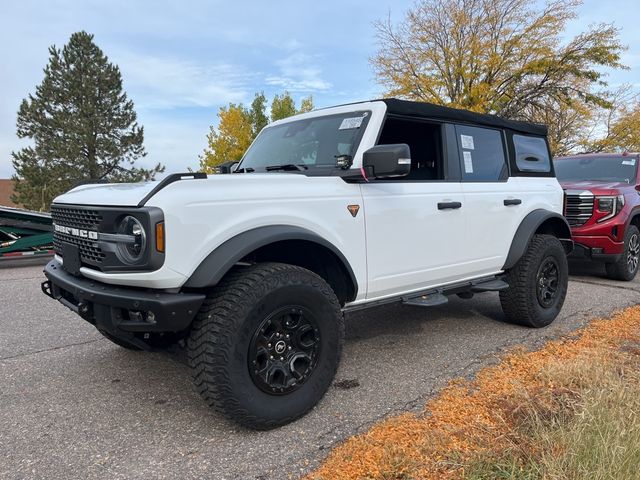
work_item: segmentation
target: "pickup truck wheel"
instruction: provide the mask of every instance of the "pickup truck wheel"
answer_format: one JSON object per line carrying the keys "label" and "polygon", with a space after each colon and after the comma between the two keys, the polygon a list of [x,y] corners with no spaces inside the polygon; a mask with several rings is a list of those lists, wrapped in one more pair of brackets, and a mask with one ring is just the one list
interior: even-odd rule
{"label": "pickup truck wheel", "polygon": [[187,344],[189,361],[197,390],[209,404],[231,419],[247,427],[257,429],[270,429],[290,422],[303,415],[320,400],[332,382],[338,366],[344,337],[344,323],[340,305],[330,286],[318,275],[301,267],[276,263],[263,263],[247,267],[240,267],[230,273],[206,299],[194,322]]}
{"label": "pickup truck wheel", "polygon": [[606,271],[608,277],[615,280],[630,281],[634,279],[637,273],[640,259],[640,232],[635,225],[629,225],[626,230],[625,237],[625,248],[623,253],[618,261],[614,263],[609,263],[605,264]]}
{"label": "pickup truck wheel", "polygon": [[566,295],[568,284],[568,266],[565,252],[560,242],[556,237],[549,235],[534,235],[525,253],[512,269],[507,272],[506,277],[509,288],[500,292],[499,296],[504,314],[509,322],[536,328],[544,327],[552,323],[561,309]]}

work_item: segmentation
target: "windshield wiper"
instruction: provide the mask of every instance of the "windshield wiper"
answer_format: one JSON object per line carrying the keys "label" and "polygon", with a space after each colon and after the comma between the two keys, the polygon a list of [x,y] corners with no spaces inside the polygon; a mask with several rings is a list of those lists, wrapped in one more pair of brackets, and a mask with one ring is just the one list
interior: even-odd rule
{"label": "windshield wiper", "polygon": [[290,170],[303,171],[308,169],[309,168],[304,165],[299,164],[295,164],[289,163],[291,164],[274,165],[266,166],[265,169],[267,171]]}
{"label": "windshield wiper", "polygon": [[240,168],[233,171],[232,173],[250,173],[255,171],[253,168],[249,167],[245,168]]}

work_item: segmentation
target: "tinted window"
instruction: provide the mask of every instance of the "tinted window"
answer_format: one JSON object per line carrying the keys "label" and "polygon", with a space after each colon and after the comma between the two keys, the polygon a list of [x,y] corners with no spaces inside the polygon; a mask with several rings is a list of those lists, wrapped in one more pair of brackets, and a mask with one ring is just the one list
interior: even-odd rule
{"label": "tinted window", "polygon": [[550,160],[546,142],[543,138],[518,135],[513,135],[513,139],[516,159],[516,165],[518,169],[523,172],[550,172],[551,168]]}
{"label": "tinted window", "polygon": [[633,156],[624,157],[620,155],[615,156],[581,156],[556,159],[554,165],[557,178],[562,181],[584,181],[589,180],[630,183],[631,181],[635,181],[637,164],[637,158]]}
{"label": "tinted window", "polygon": [[462,177],[463,181],[498,181],[506,170],[506,166],[501,132],[497,130],[457,125],[456,132],[460,155]]}

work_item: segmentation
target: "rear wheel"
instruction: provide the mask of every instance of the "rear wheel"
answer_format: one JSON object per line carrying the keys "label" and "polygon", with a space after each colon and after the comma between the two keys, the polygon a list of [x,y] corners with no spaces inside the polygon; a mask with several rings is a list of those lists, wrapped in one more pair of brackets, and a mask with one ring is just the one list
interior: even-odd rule
{"label": "rear wheel", "polygon": [[344,325],[340,305],[332,289],[321,277],[310,271],[296,266],[274,263],[264,263],[238,269],[228,275],[206,300],[195,320],[188,341],[188,356],[197,389],[206,401],[232,420],[250,428],[267,429],[288,423],[303,415],[321,399],[334,377],[339,361],[344,335]]}
{"label": "rear wheel", "polygon": [[605,265],[608,277],[615,280],[630,281],[634,279],[638,270],[640,259],[640,232],[635,225],[629,225],[626,230],[625,237],[625,248],[623,253],[617,262],[613,263],[609,263]]}
{"label": "rear wheel", "polygon": [[509,322],[531,327],[538,328],[546,326],[553,322],[562,308],[568,287],[568,266],[565,251],[560,242],[556,237],[549,235],[534,235],[525,253],[512,269],[507,272],[506,277],[509,288],[500,292],[500,299],[503,311]]}

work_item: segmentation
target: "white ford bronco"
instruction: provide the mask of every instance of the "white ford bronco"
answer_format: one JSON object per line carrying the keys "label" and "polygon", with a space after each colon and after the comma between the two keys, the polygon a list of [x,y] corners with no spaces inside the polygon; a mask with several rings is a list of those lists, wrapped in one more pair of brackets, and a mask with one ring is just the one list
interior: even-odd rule
{"label": "white ford bronco", "polygon": [[506,320],[531,327],[544,327],[553,321],[563,305],[568,283],[567,254],[572,247],[570,228],[563,217],[563,192],[555,177],[544,126],[422,103],[385,99],[318,110],[275,122],[263,129],[239,163],[222,167],[223,174],[172,174],[157,183],[82,185],[56,198],[51,208],[56,256],[45,268],[44,292],[76,312],[115,344],[132,349],[156,348],[177,341],[185,344],[197,389],[208,403],[244,426],[260,429],[273,428],[302,416],[320,400],[335,376],[344,339],[344,313],[394,302],[421,307],[444,304],[452,293],[466,299],[479,292],[498,291]]}

